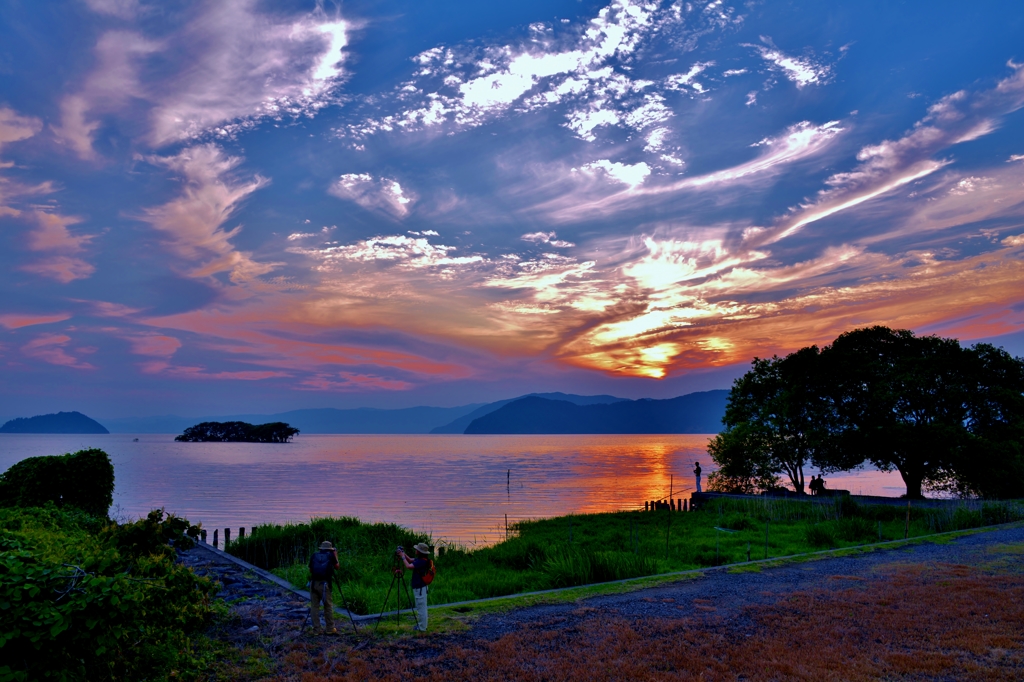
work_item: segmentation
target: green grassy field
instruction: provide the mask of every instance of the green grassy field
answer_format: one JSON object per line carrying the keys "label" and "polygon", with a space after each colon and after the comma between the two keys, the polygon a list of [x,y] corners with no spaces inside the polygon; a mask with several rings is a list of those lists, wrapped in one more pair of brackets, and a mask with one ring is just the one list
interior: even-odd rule
{"label": "green grassy field", "polygon": [[[791,499],[719,499],[698,512],[638,511],[566,516],[514,524],[514,537],[493,546],[469,551],[457,546],[440,545],[436,558],[437,577],[430,590],[430,603],[439,604],[601,582],[746,561],[762,559],[767,555],[775,557],[904,538],[906,507],[862,506],[846,498],[823,504]],[[351,518],[318,518],[307,524],[259,526],[248,537],[231,543],[227,551],[303,587],[308,579],[306,560],[321,540],[330,540],[339,549],[341,587],[354,613],[366,614],[381,610],[390,582],[394,548],[432,539],[392,524],[365,524]],[[909,538],[1024,519],[1024,505],[1020,502],[966,502],[946,509],[911,508]],[[336,604],[343,604],[336,588]],[[388,608],[395,607],[393,594]]]}

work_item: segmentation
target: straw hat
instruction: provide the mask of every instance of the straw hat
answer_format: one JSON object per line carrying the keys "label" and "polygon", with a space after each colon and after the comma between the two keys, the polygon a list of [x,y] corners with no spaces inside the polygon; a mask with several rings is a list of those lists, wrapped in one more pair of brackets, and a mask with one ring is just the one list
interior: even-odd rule
{"label": "straw hat", "polygon": [[323,541],[319,546],[319,549],[324,550],[334,549],[334,548],[331,542],[327,541]]}
{"label": "straw hat", "polygon": [[427,544],[423,543],[417,543],[414,547],[415,550],[423,554],[430,554],[431,550]]}

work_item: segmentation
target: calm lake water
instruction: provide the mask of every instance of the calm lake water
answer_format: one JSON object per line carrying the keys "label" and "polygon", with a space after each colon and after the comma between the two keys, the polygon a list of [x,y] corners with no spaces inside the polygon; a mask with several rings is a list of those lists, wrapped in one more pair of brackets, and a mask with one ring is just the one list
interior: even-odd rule
{"label": "calm lake water", "polygon": [[[471,545],[495,542],[504,534],[505,515],[512,520],[643,507],[643,501],[667,497],[671,488],[676,497],[688,498],[693,486],[693,462],[700,461],[705,477],[714,468],[706,452],[707,435],[591,436],[305,435],[288,444],[175,443],[172,435],[30,435],[0,434],[0,472],[24,457],[58,454],[95,446],[109,452],[115,467],[114,515],[135,518],[161,506],[207,528],[246,527],[269,522],[305,521],[314,516],[355,516],[365,521],[391,521],[445,539]],[[868,470],[827,477],[829,487],[850,489],[854,494],[898,496],[906,490],[899,475]]]}

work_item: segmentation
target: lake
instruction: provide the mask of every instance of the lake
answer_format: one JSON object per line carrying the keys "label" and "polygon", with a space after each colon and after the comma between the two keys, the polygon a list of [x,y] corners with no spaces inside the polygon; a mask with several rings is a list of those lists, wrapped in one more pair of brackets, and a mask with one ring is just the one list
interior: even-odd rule
{"label": "lake", "polygon": [[[115,468],[116,485],[112,516],[133,519],[161,507],[210,528],[250,526],[271,522],[305,521],[314,516],[353,516],[369,522],[393,522],[442,539],[473,546],[495,542],[504,535],[505,515],[510,520],[642,508],[644,500],[665,498],[670,492],[685,500],[693,488],[693,462],[700,461],[705,477],[714,468],[705,450],[709,435],[515,435],[304,435],[287,444],[209,443],[175,443],[171,434],[45,435],[0,434],[0,472],[28,456],[51,455],[97,446],[110,454]],[[826,477],[829,487],[848,489],[855,493],[897,497],[906,491],[898,474],[865,470]]]}

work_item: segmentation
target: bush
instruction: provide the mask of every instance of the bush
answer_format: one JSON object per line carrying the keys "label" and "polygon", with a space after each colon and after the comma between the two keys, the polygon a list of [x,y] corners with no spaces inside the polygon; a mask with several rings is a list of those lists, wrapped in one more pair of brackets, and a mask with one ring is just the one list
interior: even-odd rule
{"label": "bush", "polygon": [[0,506],[41,507],[51,503],[58,507],[75,507],[95,516],[105,517],[111,504],[114,487],[114,470],[108,454],[99,449],[89,449],[70,454],[26,458],[15,464],[0,476]]}
{"label": "bush", "polygon": [[188,522],[156,511],[145,520],[119,527],[105,520],[51,507],[42,509],[0,509],[0,520],[6,530],[0,531],[0,601],[4,614],[0,632],[0,680],[133,680],[166,678],[172,670],[193,666],[192,638],[206,625],[215,584],[174,563],[175,553],[163,538]]}

